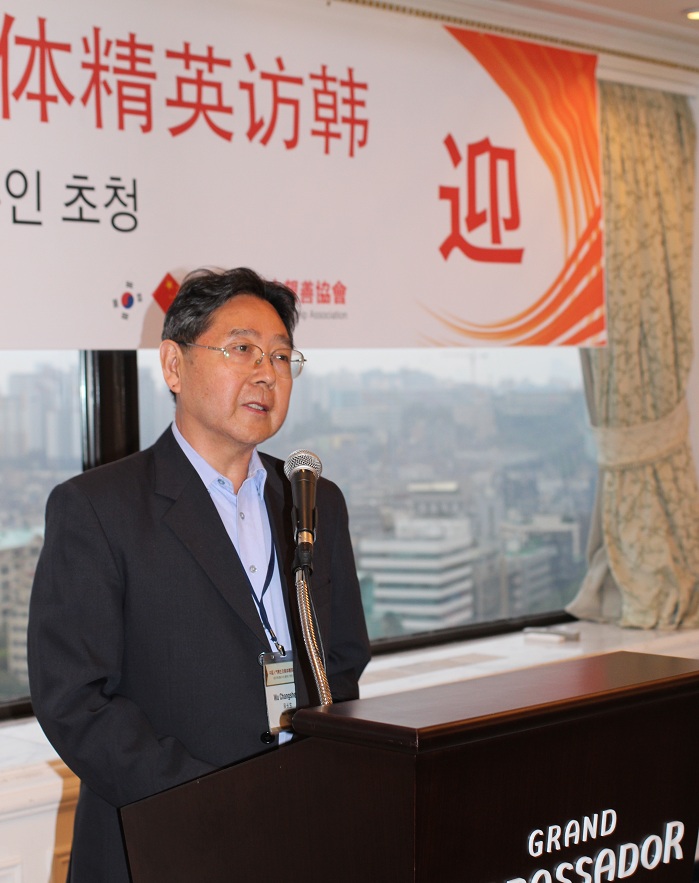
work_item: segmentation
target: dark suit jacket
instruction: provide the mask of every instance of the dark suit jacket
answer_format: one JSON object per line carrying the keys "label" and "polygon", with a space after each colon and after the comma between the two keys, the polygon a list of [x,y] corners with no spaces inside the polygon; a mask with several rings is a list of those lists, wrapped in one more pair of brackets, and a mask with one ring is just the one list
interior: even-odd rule
{"label": "dark suit jacket", "polygon": [[[70,881],[74,883],[122,883],[128,879],[116,808],[268,749],[260,737],[268,727],[259,653],[270,648],[250,591],[249,581],[206,488],[168,429],[152,448],[80,475],[54,489],[47,504],[46,534],[31,596],[28,647],[31,693],[35,712],[50,742],[82,782],[76,818]],[[334,701],[357,697],[359,675],[370,658],[343,497],[337,486],[321,478],[317,486],[318,533],[310,585],[326,655],[328,676]],[[268,474],[265,497],[282,573],[292,586],[293,539],[290,489],[281,461],[262,455]],[[319,704],[309,667],[296,668],[297,705]],[[296,661],[304,653],[296,615],[290,615]]]}

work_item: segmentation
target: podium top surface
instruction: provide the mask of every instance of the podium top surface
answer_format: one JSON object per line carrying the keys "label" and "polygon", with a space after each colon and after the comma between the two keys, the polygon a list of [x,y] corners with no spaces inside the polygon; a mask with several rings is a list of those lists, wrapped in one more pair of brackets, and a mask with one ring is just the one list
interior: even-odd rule
{"label": "podium top surface", "polygon": [[413,753],[454,746],[479,738],[533,726],[555,718],[573,717],[639,701],[646,701],[699,690],[699,660],[695,660],[625,651],[561,661],[505,673],[407,692],[300,710],[293,717],[293,728],[299,734],[339,740]]}

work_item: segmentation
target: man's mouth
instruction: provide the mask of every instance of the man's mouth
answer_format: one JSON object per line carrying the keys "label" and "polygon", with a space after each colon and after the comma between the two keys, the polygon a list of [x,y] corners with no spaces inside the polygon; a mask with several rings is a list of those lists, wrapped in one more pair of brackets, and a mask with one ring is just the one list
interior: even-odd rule
{"label": "man's mouth", "polygon": [[265,412],[269,409],[267,407],[261,404],[253,402],[251,402],[246,405],[250,408],[261,412]]}

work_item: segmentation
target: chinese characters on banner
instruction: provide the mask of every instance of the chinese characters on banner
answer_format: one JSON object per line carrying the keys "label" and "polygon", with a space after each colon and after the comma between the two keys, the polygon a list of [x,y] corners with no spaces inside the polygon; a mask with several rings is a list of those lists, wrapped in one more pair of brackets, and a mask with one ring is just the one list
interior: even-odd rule
{"label": "chinese characters on banner", "polygon": [[[302,74],[287,72],[282,56],[276,57],[271,70],[257,65],[251,52],[244,52],[245,80],[232,76],[233,58],[219,53],[209,44],[197,53],[186,39],[179,47],[156,50],[155,43],[141,40],[132,32],[122,37],[103,34],[101,28],[93,25],[87,34],[77,34],[74,42],[49,39],[47,19],[38,15],[29,32],[19,30],[14,16],[4,13],[0,41],[2,119],[11,120],[13,106],[19,102],[34,103],[39,120],[44,123],[78,99],[76,106],[88,114],[95,129],[104,129],[108,101],[114,126],[123,131],[127,124],[137,126],[144,135],[153,129],[154,86],[157,80],[165,80],[165,105],[173,111],[167,130],[175,138],[197,125],[206,126],[214,135],[226,141],[232,141],[233,93],[244,92],[244,137],[265,147],[273,137],[280,137],[288,151],[297,147],[300,135],[300,109],[302,101],[309,101],[311,125],[302,135],[318,139],[326,155],[334,144],[345,149],[350,157],[367,144],[366,83],[356,79],[352,66],[343,71],[330,70],[324,62]],[[80,76],[68,84],[60,72],[62,54],[80,56]],[[261,114],[255,97],[262,89],[271,98],[268,116]],[[310,94],[302,88],[310,83]]]}
{"label": "chinese characters on banner", "polygon": [[[163,314],[187,271],[202,265],[249,265],[295,290],[301,315],[298,340],[306,346],[378,346],[554,344],[603,344],[604,324],[594,57],[411,20],[382,11],[312,0],[201,0],[196,9],[174,10],[159,0],[145,7],[132,0],[99,13],[87,0],[69,0],[53,13],[28,0],[0,12],[0,123],[5,147],[0,164],[0,233],[7,244],[0,259],[4,277],[12,281],[17,319],[30,297],[38,323],[30,343],[0,335],[0,346],[42,345],[42,339],[73,348],[125,348],[157,345]],[[29,291],[22,269],[30,258],[36,271]]]}

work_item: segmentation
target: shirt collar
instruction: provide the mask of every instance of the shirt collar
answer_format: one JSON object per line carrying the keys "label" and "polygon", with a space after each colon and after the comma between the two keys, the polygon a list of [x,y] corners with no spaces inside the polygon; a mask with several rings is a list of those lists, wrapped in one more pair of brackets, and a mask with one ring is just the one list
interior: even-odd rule
{"label": "shirt collar", "polygon": [[[174,420],[171,427],[174,435],[181,448],[207,488],[219,484],[221,479],[232,490],[232,484],[228,478],[222,475],[201,456],[189,443],[181,433]],[[256,447],[251,454],[246,480],[252,479],[257,494],[262,500],[267,474]]]}

